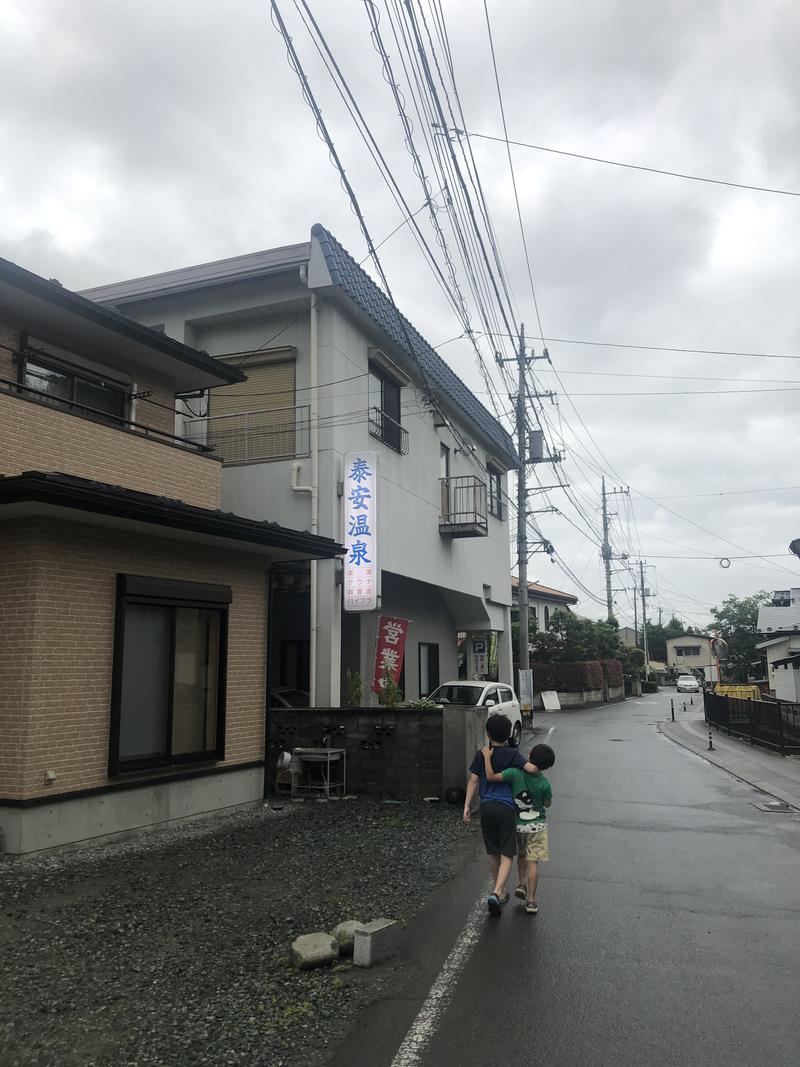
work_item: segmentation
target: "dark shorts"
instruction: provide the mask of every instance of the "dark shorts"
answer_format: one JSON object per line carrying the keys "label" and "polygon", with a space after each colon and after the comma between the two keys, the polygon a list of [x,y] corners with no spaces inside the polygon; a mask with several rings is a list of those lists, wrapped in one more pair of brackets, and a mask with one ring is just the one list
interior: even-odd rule
{"label": "dark shorts", "polygon": [[513,807],[498,801],[482,801],[480,807],[480,818],[485,847],[488,855],[500,855],[513,858],[517,853],[517,841],[515,812]]}

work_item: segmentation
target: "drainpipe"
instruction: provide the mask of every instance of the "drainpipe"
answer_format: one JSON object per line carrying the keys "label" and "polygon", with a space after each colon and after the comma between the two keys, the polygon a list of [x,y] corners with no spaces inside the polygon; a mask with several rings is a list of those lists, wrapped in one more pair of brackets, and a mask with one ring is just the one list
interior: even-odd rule
{"label": "drainpipe", "polygon": [[[311,485],[298,485],[301,464],[295,461],[292,465],[291,488],[293,492],[309,493],[311,498],[311,533],[317,535],[319,528],[319,444],[318,409],[318,314],[316,294],[312,293],[310,304],[310,426]],[[316,675],[318,628],[317,596],[318,576],[318,560],[310,560],[310,637],[309,660],[309,703],[311,707],[316,707]]]}

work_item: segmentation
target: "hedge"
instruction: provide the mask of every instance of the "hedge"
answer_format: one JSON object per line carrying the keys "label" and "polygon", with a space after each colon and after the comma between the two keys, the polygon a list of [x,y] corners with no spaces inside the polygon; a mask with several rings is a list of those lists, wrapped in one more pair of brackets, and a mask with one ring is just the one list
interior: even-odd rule
{"label": "hedge", "polygon": [[[579,662],[533,663],[534,692],[550,691],[569,692],[581,692],[589,690],[603,690],[603,668],[599,661],[577,661]],[[622,676],[620,671],[620,684],[622,684]]]}
{"label": "hedge", "polygon": [[624,682],[623,670],[621,662],[615,659],[600,660],[601,665],[608,687],[624,687]]}

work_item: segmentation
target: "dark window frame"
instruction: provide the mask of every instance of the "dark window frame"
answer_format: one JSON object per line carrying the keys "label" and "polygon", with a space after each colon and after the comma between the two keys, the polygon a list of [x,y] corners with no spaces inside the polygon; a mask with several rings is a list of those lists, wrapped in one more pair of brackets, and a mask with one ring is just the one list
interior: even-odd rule
{"label": "dark window frame", "polygon": [[488,503],[489,513],[500,521],[504,519],[502,472],[490,465],[487,466],[488,496]]}
{"label": "dark window frame", "polygon": [[[189,764],[198,764],[224,760],[225,752],[228,640],[228,608],[232,598],[230,587],[183,581],[119,574],[117,580],[112,675],[112,685],[108,764],[108,777]],[[216,746],[198,752],[173,754],[169,750],[165,756],[128,759],[121,759],[119,754],[122,708],[122,692],[126,604],[161,606],[171,609],[168,706],[166,726],[167,748],[171,748],[173,717],[176,611],[181,608],[197,608],[216,611],[219,615],[216,708]]]}
{"label": "dark window frame", "polygon": [[[119,428],[127,426],[131,420],[131,384],[127,382],[73,363],[66,357],[29,346],[28,334],[23,333],[17,358],[18,369],[17,378],[21,394],[40,403],[96,421],[102,422]],[[29,364],[60,374],[69,380],[71,396],[67,399],[43,394],[25,383]],[[118,396],[121,402],[121,415],[97,409],[76,399],[76,388],[79,381],[102,389],[113,395]]]}
{"label": "dark window frame", "polygon": [[[439,687],[441,683],[440,676],[440,647],[438,642],[418,642],[418,682],[419,698],[427,697]],[[427,692],[423,692],[422,681],[422,648],[428,649],[428,683],[429,687]],[[435,649],[435,682],[432,678],[431,659],[431,649]]]}
{"label": "dark window frame", "polygon": [[402,426],[402,385],[378,364],[370,360],[368,367],[368,379],[376,379],[380,384],[380,406],[377,410],[371,402],[370,390],[368,382],[369,426],[371,435],[398,453],[405,454],[407,450],[406,432]]}

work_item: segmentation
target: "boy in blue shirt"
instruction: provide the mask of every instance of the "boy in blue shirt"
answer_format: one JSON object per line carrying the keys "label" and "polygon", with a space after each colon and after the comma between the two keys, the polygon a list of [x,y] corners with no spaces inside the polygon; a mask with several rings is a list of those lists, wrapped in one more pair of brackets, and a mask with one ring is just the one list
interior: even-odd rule
{"label": "boy in blue shirt", "polygon": [[533,747],[530,752],[530,762],[538,769],[528,774],[528,763],[522,771],[512,764],[499,773],[493,767],[493,751],[488,746],[482,750],[487,780],[491,782],[504,782],[510,786],[515,804],[519,875],[520,883],[515,891],[515,896],[525,899],[525,912],[535,915],[539,912],[535,899],[538,883],[538,863],[549,859],[548,833],[546,819],[546,809],[552,804],[552,791],[549,781],[541,772],[554,765],[555,755],[550,745],[540,744]]}
{"label": "boy in blue shirt", "polygon": [[494,772],[512,768],[536,773],[538,767],[525,761],[517,749],[505,746],[511,734],[511,723],[507,716],[494,714],[487,719],[486,726],[490,754],[485,763],[481,750],[477,752],[469,768],[470,773],[463,812],[464,823],[470,823],[472,805],[476,791],[480,790],[480,815],[482,832],[494,888],[487,898],[487,907],[490,914],[499,916],[509,897],[506,886],[517,850],[517,840],[514,801],[511,788],[499,775],[494,774],[491,781],[487,778],[486,767]]}

